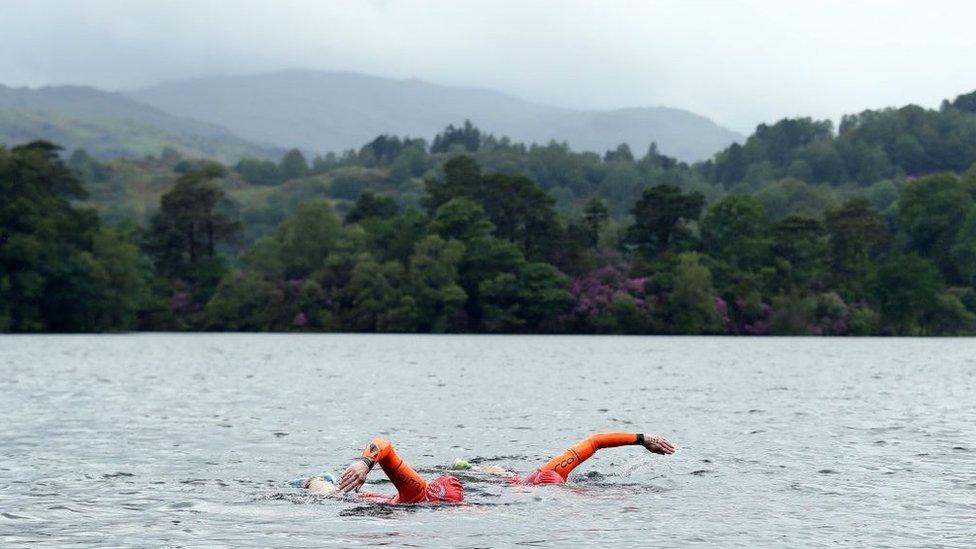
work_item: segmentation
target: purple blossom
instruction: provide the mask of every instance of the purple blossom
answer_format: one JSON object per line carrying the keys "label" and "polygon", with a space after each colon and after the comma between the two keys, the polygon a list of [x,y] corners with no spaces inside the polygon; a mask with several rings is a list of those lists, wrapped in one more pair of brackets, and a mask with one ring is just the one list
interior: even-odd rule
{"label": "purple blossom", "polygon": [[190,296],[188,292],[182,291],[175,291],[171,297],[170,302],[170,308],[174,311],[184,310],[190,303]]}
{"label": "purple blossom", "polygon": [[732,301],[731,305],[721,297],[715,297],[716,310],[721,320],[725,333],[732,335],[768,335],[773,311],[771,306],[764,302],[759,302],[758,307],[750,304],[744,296],[736,296]]}
{"label": "purple blossom", "polygon": [[637,306],[642,307],[647,306],[645,278],[631,278],[626,275],[623,269],[613,266],[606,266],[589,273],[582,277],[571,280],[569,288],[574,304],[573,312],[580,316],[590,318],[597,316],[610,306],[616,297],[620,295],[629,295]]}

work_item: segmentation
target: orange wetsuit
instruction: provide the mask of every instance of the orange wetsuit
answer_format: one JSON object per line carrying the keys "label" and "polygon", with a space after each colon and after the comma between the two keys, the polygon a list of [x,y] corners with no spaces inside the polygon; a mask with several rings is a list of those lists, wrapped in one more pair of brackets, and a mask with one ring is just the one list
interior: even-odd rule
{"label": "orange wetsuit", "polygon": [[644,434],[616,432],[594,434],[554,457],[526,478],[515,477],[512,481],[521,484],[546,484],[561,483],[566,481],[570,472],[590,457],[600,449],[619,446],[643,444]]}
{"label": "orange wetsuit", "polygon": [[[463,501],[463,487],[455,476],[442,476],[428,483],[407,463],[397,453],[389,441],[376,436],[363,450],[362,459],[371,467],[378,463],[397,489],[397,495],[392,497],[374,493],[361,493],[359,497],[369,501],[391,503],[434,503]],[[553,458],[526,478],[516,476],[508,479],[515,484],[552,484],[565,482],[570,472],[594,454],[598,449],[627,445],[643,444],[643,434],[614,432],[592,435]]]}
{"label": "orange wetsuit", "polygon": [[362,498],[372,501],[382,501],[390,503],[453,502],[463,501],[463,489],[457,478],[452,476],[442,476],[429,483],[422,478],[415,470],[398,455],[390,442],[377,436],[363,450],[362,457],[371,468],[377,462],[397,489],[397,495],[392,497],[369,493],[360,494]]}

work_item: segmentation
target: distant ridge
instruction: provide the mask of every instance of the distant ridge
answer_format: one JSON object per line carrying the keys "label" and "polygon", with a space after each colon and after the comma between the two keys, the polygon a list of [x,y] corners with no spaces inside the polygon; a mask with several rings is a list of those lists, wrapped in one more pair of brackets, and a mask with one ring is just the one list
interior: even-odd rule
{"label": "distant ridge", "polygon": [[83,148],[93,155],[104,158],[143,156],[149,154],[157,155],[167,146],[190,156],[206,157],[233,162],[242,156],[275,157],[280,153],[272,148],[251,143],[218,126],[172,115],[156,108],[133,100],[122,94],[107,92],[84,86],[54,86],[35,89],[0,86],[0,144],[14,145],[38,139],[46,139],[68,149]]}
{"label": "distant ridge", "polygon": [[686,161],[703,160],[736,141],[743,140],[743,136],[695,113],[667,107],[634,108],[603,111],[571,110],[535,104],[491,90],[436,85],[416,79],[392,79],[347,72],[288,70],[258,75],[208,77],[172,82],[130,92],[127,96],[170,113],[221,126],[246,139],[320,152],[357,148],[383,133],[431,138],[449,124],[460,124],[467,118],[482,130],[517,141],[545,143],[551,140],[566,141],[576,150],[606,151],[626,141],[637,156],[642,154],[653,140],[662,152]]}

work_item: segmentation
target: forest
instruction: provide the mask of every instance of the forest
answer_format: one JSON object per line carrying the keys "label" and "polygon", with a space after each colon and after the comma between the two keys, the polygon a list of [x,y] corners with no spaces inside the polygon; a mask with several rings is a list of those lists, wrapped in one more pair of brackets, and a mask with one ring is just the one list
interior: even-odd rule
{"label": "forest", "polygon": [[292,149],[277,162],[248,158],[226,165],[165,150],[158,156],[105,161],[40,140],[0,150],[0,332],[232,331],[800,335],[970,335],[976,331],[976,91],[931,109],[909,106],[846,115],[836,129],[831,122],[800,118],[759,125],[746,141],[719,152],[710,160],[689,165],[660,153],[655,145],[637,155],[625,144],[603,154],[573,151],[562,143],[525,145],[481,132],[472,122],[448,127],[432,140],[382,135],[357,150],[319,155]]}

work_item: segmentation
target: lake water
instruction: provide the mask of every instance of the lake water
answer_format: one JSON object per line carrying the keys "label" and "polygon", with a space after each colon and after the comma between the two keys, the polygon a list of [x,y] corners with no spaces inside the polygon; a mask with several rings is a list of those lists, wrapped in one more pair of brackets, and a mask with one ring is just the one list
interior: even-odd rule
{"label": "lake water", "polygon": [[[560,547],[575,544],[757,546],[973,546],[976,535],[976,339],[849,339],[404,336],[330,335],[149,335],[0,337],[0,545],[164,546],[363,546],[367,545],[489,547],[520,545]],[[605,450],[580,467],[569,485],[516,489],[474,474],[461,474],[469,504],[451,507],[396,507],[308,496],[286,484],[292,477],[344,469],[374,434],[390,437],[404,457],[429,478],[443,472],[455,457],[480,460],[525,473],[591,432],[610,430],[659,433],[677,445],[677,454],[665,458],[632,446]],[[377,467],[367,488],[393,493]]]}

